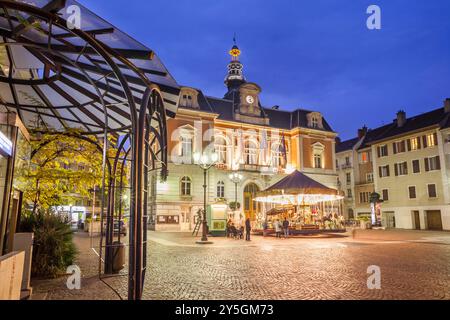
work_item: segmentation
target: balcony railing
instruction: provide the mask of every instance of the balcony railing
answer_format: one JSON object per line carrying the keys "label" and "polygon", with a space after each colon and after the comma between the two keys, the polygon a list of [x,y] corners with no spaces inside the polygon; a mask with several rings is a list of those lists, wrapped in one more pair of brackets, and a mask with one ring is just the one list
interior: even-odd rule
{"label": "balcony railing", "polygon": [[351,164],[343,164],[340,166],[342,170],[349,169],[353,168],[353,165]]}

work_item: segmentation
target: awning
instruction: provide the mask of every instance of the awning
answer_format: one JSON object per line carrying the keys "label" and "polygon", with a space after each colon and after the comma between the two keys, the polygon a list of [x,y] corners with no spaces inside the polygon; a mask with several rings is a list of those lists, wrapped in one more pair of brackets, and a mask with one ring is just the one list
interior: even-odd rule
{"label": "awning", "polygon": [[254,200],[260,202],[271,203],[283,205],[294,204],[312,204],[329,201],[334,201],[343,199],[343,197],[339,195],[337,190],[328,187],[320,183],[300,172],[296,170],[292,173],[264,191],[259,192]]}
{"label": "awning", "polygon": [[[27,127],[60,130],[75,128],[85,132],[100,132],[105,128],[120,133],[127,132],[131,126],[130,108],[128,104],[127,93],[117,76],[120,72],[127,83],[138,110],[144,93],[149,84],[155,84],[161,93],[167,116],[174,117],[177,110],[179,86],[156,54],[149,48],[129,36],[73,0],[35,0],[28,4],[29,1],[2,1],[0,3],[0,112],[16,111]],[[67,21],[79,8],[81,28],[73,30],[66,27]],[[102,47],[103,53],[99,52],[98,46]]]}

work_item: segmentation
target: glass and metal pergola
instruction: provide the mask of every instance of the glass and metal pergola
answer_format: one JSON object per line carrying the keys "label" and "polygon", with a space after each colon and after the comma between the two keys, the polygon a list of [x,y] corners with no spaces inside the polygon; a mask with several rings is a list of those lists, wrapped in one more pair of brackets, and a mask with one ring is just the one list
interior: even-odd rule
{"label": "glass and metal pergola", "polygon": [[[104,142],[98,145],[103,154],[104,171],[103,186],[107,191],[103,197],[102,214],[106,220],[106,236],[104,272],[108,273],[112,267],[113,232],[115,199],[121,195],[116,192],[115,177],[119,162],[131,164],[130,185],[130,211],[128,293],[128,299],[141,299],[146,266],[146,232],[149,191],[149,174],[153,171],[160,170],[162,180],[167,177],[167,142],[166,119],[175,115],[177,109],[179,86],[153,51],[124,33],[73,0],[52,0],[10,1],[0,0],[0,112],[16,112],[27,128],[41,128],[54,132],[65,132],[76,129],[86,136],[94,135]],[[110,135],[120,137],[116,159],[109,159],[106,152]],[[74,15],[79,18],[80,28],[73,24]]]}

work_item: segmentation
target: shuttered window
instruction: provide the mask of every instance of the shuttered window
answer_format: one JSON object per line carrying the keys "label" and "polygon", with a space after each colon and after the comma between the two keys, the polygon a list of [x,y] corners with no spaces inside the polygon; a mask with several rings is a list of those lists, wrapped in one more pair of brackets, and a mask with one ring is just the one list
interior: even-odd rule
{"label": "shuttered window", "polygon": [[417,195],[416,194],[416,187],[414,186],[410,186],[408,187],[409,199],[416,199]]}
{"label": "shuttered window", "polygon": [[418,160],[414,160],[412,161],[413,173],[420,173],[420,161]]}
{"label": "shuttered window", "polygon": [[430,184],[427,186],[428,190],[428,194],[429,198],[436,198],[437,196],[436,185],[434,184]]}
{"label": "shuttered window", "polygon": [[441,168],[440,161],[440,157],[438,156],[434,156],[436,157],[426,158],[425,159],[425,171],[427,172],[431,171],[440,170]]}

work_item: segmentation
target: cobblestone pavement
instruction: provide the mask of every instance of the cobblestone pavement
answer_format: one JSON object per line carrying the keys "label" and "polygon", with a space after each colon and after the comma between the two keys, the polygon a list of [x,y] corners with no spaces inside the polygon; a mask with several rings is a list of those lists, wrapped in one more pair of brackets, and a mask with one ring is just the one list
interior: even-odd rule
{"label": "cobblestone pavement", "polygon": [[[390,241],[353,239],[351,235],[336,237],[306,237],[291,239],[282,239],[255,237],[249,242],[221,238],[213,239],[214,244],[207,246],[195,246],[195,239],[186,234],[149,232],[148,268],[143,299],[233,299],[276,299],[280,300],[295,299],[450,299],[450,233],[423,233],[423,239]],[[49,299],[118,299],[117,295],[96,277],[97,263],[94,252],[88,247],[89,239],[78,234],[76,242],[83,250],[78,262],[83,270],[82,290],[72,291],[65,289],[66,278],[34,283],[35,291]],[[372,265],[381,267],[381,290],[367,290],[367,268]],[[126,299],[126,275],[105,280]]]}

